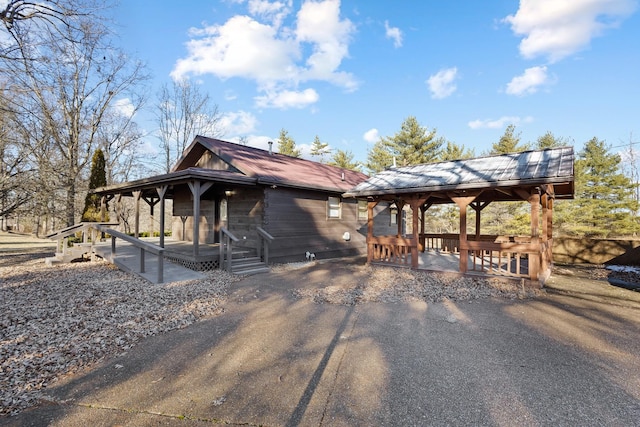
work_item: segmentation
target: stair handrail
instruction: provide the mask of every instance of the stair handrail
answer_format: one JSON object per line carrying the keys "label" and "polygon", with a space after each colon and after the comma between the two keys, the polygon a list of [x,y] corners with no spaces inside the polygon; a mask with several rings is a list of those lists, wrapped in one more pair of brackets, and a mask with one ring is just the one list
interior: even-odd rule
{"label": "stair handrail", "polygon": [[223,269],[225,264],[225,257],[227,262],[226,269],[228,272],[232,272],[232,247],[234,242],[238,242],[240,240],[235,236],[225,227],[220,227],[220,244],[219,267],[221,269]]}
{"label": "stair handrail", "polygon": [[[258,226],[257,229],[259,240],[257,251],[257,255],[260,260],[263,260],[266,265],[268,265],[269,251],[269,245],[274,239],[274,237],[261,227]],[[262,257],[264,253],[264,258]]]}
{"label": "stair handrail", "polygon": [[163,283],[164,279],[164,253],[165,249],[152,243],[141,240],[137,238],[97,223],[92,223],[97,230],[110,235],[111,239],[111,253],[109,261],[113,263],[116,255],[116,238],[119,238],[132,244],[136,247],[140,249],[140,263],[139,267],[140,273],[145,273],[145,253],[148,252],[158,256],[158,268],[157,279],[158,283]]}
{"label": "stair handrail", "polygon": [[[55,240],[57,242],[56,247],[56,252],[61,251],[64,255],[67,251],[68,242],[67,239],[81,230],[83,234],[83,242],[87,244],[88,236],[87,230],[96,229],[98,225],[105,226],[116,226],[120,223],[106,222],[81,222],[76,224],[69,226],[46,235],[45,237],[51,240]],[[94,243],[95,237],[92,231],[91,238],[92,244]]]}

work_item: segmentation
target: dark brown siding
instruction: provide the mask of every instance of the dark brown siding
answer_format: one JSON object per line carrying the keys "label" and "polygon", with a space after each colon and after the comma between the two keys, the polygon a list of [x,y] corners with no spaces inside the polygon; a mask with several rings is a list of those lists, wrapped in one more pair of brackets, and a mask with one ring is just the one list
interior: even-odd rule
{"label": "dark brown siding", "polygon": [[[275,239],[271,246],[270,257],[274,262],[305,261],[305,252],[315,253],[317,259],[323,259],[364,254],[366,250],[366,221],[357,221],[357,202],[353,199],[342,199],[341,219],[327,219],[327,213],[328,193],[279,188],[266,188],[265,193],[265,204],[264,227]],[[345,240],[345,233],[349,233],[349,240]]]}
{"label": "dark brown siding", "polygon": [[227,224],[222,223],[241,241],[236,244],[243,247],[257,248],[258,240],[256,228],[262,225],[264,208],[263,197],[264,194],[262,188],[240,188],[234,190],[232,195],[228,199],[228,220]]}

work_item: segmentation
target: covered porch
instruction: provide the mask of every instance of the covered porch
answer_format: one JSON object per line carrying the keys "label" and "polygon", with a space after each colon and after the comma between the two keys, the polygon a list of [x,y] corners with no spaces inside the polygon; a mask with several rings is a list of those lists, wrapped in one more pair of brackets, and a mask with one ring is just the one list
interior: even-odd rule
{"label": "covered porch", "polygon": [[[346,193],[344,197],[355,197],[368,200],[367,258],[369,263],[379,263],[418,269],[449,271],[456,262],[458,273],[515,277],[543,283],[550,274],[553,263],[553,204],[558,198],[573,198],[573,150],[570,146],[553,149],[389,169],[378,174]],[[482,234],[482,212],[490,203],[521,202],[529,205],[530,233],[520,236]],[[425,214],[432,206],[455,203],[459,216],[459,234],[432,233],[426,227]],[[411,215],[405,227],[399,219],[397,235],[374,236],[374,208],[381,202],[394,203],[399,213],[406,209]],[[475,227],[470,226],[469,214],[472,210],[475,214]],[[473,234],[467,231],[473,228]]]}

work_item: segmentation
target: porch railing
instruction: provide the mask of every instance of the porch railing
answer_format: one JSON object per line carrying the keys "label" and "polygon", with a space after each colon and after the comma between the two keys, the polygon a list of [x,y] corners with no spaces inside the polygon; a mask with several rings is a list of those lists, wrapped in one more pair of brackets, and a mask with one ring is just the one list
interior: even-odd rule
{"label": "porch railing", "polygon": [[111,252],[108,260],[112,263],[114,263],[117,255],[116,244],[116,239],[120,239],[132,244],[134,246],[139,249],[139,273],[146,273],[145,260],[145,255],[148,252],[158,257],[157,283],[164,283],[164,253],[165,249],[148,242],[142,241],[137,238],[107,227],[107,226],[96,224],[94,228],[111,236]]}
{"label": "porch railing", "polygon": [[87,245],[90,241],[92,245],[97,241],[98,226],[115,226],[119,225],[118,223],[106,222],[81,222],[71,226],[61,229],[47,235],[46,237],[57,242],[56,251],[58,253],[66,254],[70,247],[69,242],[69,238],[79,233],[81,234],[81,242]]}
{"label": "porch railing", "polygon": [[268,264],[269,254],[269,248],[270,244],[275,238],[262,228],[257,226],[257,231],[259,240],[257,250],[257,254],[258,258],[262,260],[266,264]]}
{"label": "porch railing", "polygon": [[[421,248],[428,252],[436,252],[465,255],[469,256],[466,271],[479,272],[493,275],[529,278],[536,281],[540,276],[546,276],[550,271],[552,260],[552,239],[544,241],[528,236],[500,236],[494,235],[468,236],[467,242],[462,245],[458,234],[422,234],[419,236]],[[368,261],[386,263],[395,265],[417,267],[418,248],[416,239],[409,237],[383,236],[377,236],[367,239],[368,249]]]}
{"label": "porch railing", "polygon": [[385,263],[402,266],[413,267],[417,267],[418,247],[416,239],[410,238],[390,236],[376,236],[367,238],[368,252],[368,262],[374,262]]}
{"label": "porch railing", "polygon": [[468,254],[470,262],[467,270],[495,275],[518,277],[526,277],[538,280],[538,274],[546,275],[550,270],[552,259],[552,239],[542,242],[529,236],[514,236],[492,235],[469,236],[465,246],[461,248],[459,236],[455,234],[424,234],[420,236],[426,251],[437,251],[448,253],[460,254],[462,248]]}
{"label": "porch railing", "polygon": [[225,269],[229,272],[232,272],[232,265],[233,243],[237,242],[240,240],[231,233],[228,229],[224,227],[220,227],[220,243],[219,266],[220,269]]}

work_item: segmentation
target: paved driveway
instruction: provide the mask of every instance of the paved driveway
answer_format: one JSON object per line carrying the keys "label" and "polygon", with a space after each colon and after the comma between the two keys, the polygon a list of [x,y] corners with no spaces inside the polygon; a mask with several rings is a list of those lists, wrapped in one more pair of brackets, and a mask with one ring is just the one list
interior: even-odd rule
{"label": "paved driveway", "polygon": [[0,424],[16,426],[35,425],[83,426],[111,425],[152,426],[158,425],[201,426],[216,424],[281,426],[462,425],[530,426],[543,425],[592,425],[627,426],[640,425],[640,294],[581,277],[555,276],[549,285],[549,296],[531,300],[482,300],[471,302],[365,304],[354,306],[322,305],[292,297],[292,288],[321,286],[360,279],[343,273],[339,265],[326,263],[310,268],[252,276],[235,286],[224,314],[183,329],[145,340],[127,354],[49,390],[53,401],[16,417],[0,419]]}

